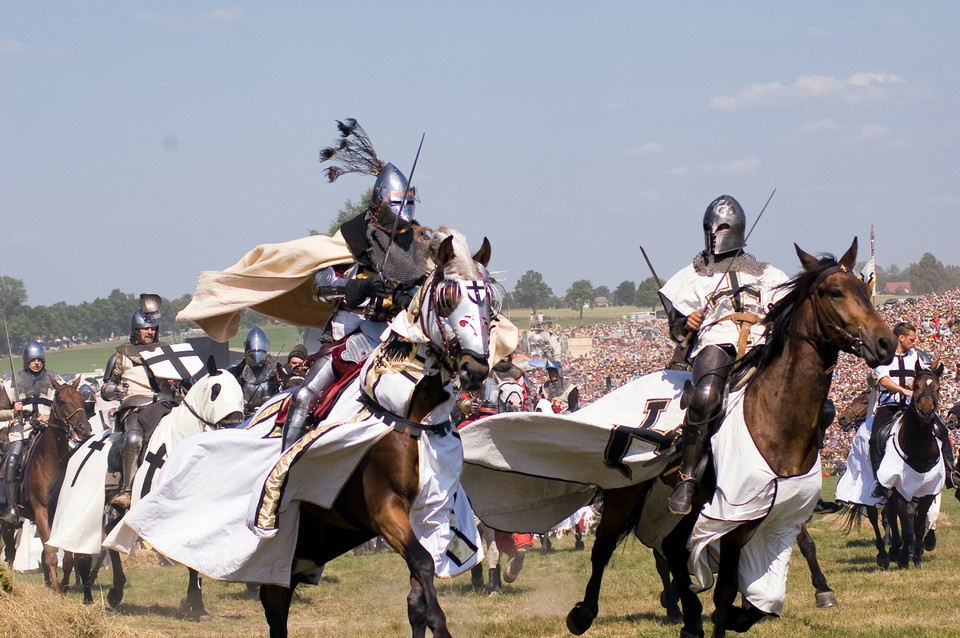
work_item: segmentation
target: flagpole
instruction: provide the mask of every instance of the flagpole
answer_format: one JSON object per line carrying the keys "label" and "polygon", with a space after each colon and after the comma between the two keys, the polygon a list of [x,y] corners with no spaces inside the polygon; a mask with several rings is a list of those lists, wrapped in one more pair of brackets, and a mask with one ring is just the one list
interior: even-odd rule
{"label": "flagpole", "polygon": [[871,304],[876,307],[876,295],[877,281],[876,274],[875,251],[875,241],[873,224],[871,226],[870,240],[871,254],[871,260],[873,276],[873,280],[871,284],[871,290],[870,294],[871,298]]}

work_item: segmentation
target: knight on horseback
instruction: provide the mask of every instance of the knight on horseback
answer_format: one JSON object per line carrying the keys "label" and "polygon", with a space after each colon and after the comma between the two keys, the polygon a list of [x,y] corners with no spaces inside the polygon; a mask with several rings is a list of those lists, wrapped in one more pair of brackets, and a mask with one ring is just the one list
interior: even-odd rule
{"label": "knight on horseback", "polygon": [[122,452],[122,491],[111,501],[111,505],[125,509],[130,507],[133,482],[148,435],[163,416],[169,413],[181,400],[181,388],[168,381],[156,379],[143,359],[142,353],[163,344],[158,339],[160,312],[160,297],[155,295],[141,295],[141,308],[135,311],[131,318],[131,328],[128,342],[118,346],[106,364],[101,396],[105,401],[119,400],[120,404],[115,419],[115,430],[123,433]]}
{"label": "knight on horseback", "polygon": [[[913,394],[913,381],[918,363],[924,367],[930,367],[931,361],[930,356],[916,347],[917,333],[915,326],[908,322],[898,322],[892,330],[897,337],[896,355],[890,365],[876,367],[872,372],[878,380],[879,394],[873,420],[870,441],[870,460],[875,474],[881,462],[886,443],[897,416],[910,404]],[[940,438],[948,486],[960,484],[956,472],[952,448],[947,428],[939,413],[934,420],[935,435]],[[882,487],[875,483],[874,496],[881,496]]]}
{"label": "knight on horseback", "polygon": [[671,337],[677,342],[690,345],[688,359],[692,366],[693,391],[690,395],[682,432],[682,450],[681,481],[671,495],[668,508],[675,514],[688,514],[690,510],[707,444],[720,418],[725,385],[733,364],[764,337],[760,323],[768,307],[779,297],[778,287],[789,280],[783,271],[744,252],[746,217],[740,204],[731,196],[723,195],[711,202],[704,213],[703,222],[705,249],[694,257],[693,262],[669,279],[658,292],[668,316]]}
{"label": "knight on horseback", "polygon": [[47,370],[45,363],[45,350],[39,342],[31,340],[25,345],[23,353],[23,369],[2,385],[6,409],[0,408],[0,421],[10,421],[9,434],[10,445],[3,460],[3,471],[7,509],[0,520],[15,526],[20,520],[17,508],[23,457],[29,440],[34,431],[48,422],[55,389],[51,380],[63,383],[58,375]]}
{"label": "knight on horseback", "polygon": [[283,448],[287,449],[304,435],[309,426],[310,419],[325,393],[347,370],[359,365],[379,343],[388,322],[408,307],[416,289],[424,280],[430,269],[426,240],[432,231],[421,226],[413,219],[417,193],[402,172],[391,163],[384,163],[377,156],[365,132],[353,118],[337,124],[342,138],[334,146],[321,150],[321,162],[334,161],[325,171],[331,183],[345,173],[356,172],[376,177],[367,210],[341,225],[340,231],[354,259],[353,263],[322,269],[315,274],[314,292],[321,301],[338,303],[338,308],[327,324],[321,336],[322,348],[308,360],[310,367],[304,380],[294,392],[283,428]]}
{"label": "knight on horseback", "polygon": [[243,390],[245,404],[243,414],[247,417],[251,416],[264,401],[279,391],[278,367],[274,357],[270,353],[270,345],[268,337],[259,326],[254,326],[248,333],[245,340],[244,357],[228,369],[238,380]]}

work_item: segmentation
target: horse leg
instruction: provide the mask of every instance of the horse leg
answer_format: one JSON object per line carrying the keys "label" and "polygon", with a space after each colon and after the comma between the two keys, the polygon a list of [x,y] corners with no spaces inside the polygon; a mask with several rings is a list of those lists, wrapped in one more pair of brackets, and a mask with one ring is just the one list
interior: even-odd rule
{"label": "horse leg", "polygon": [[445,616],[440,606],[434,583],[435,572],[433,559],[418,541],[410,525],[408,512],[409,506],[400,501],[392,500],[386,503],[375,518],[379,523],[379,532],[407,563],[410,573],[411,589],[407,598],[408,617],[412,630],[412,638],[425,638],[427,626],[435,638],[450,638]]}
{"label": "horse leg", "polygon": [[904,551],[900,527],[901,523],[905,521],[905,513],[903,510],[905,505],[895,492],[890,498],[887,505],[887,521],[889,525],[890,535],[890,547],[889,552],[891,559],[896,561],[899,567],[904,567],[902,556],[905,552]]}
{"label": "horse leg", "polygon": [[926,519],[932,500],[928,497],[924,497],[920,501],[915,510],[914,528],[913,559],[914,566],[917,568],[921,567],[922,556],[924,552],[924,532],[926,528]]}
{"label": "horse leg", "polygon": [[70,578],[74,568],[75,560],[74,554],[71,552],[64,551],[62,564],[63,576],[59,583],[59,589],[61,593],[66,593],[69,589]]}
{"label": "horse leg", "polygon": [[93,602],[92,591],[92,584],[91,575],[93,559],[92,555],[86,554],[78,554],[76,557],[76,562],[77,580],[83,592],[83,600],[84,604],[90,604]]}
{"label": "horse leg", "polygon": [[60,583],[58,579],[58,555],[57,551],[49,551],[45,546],[42,553],[42,559],[44,566],[45,581],[54,593],[63,593],[60,587]]}
{"label": "horse leg", "polygon": [[262,584],[259,588],[259,597],[270,629],[269,638],[287,638],[287,623],[290,606],[296,584],[292,581],[290,587],[285,587],[272,584]]}
{"label": "horse leg", "polygon": [[878,507],[874,506],[866,506],[867,516],[875,533],[875,546],[878,552],[876,559],[877,565],[884,570],[889,568],[890,559],[886,549],[886,544],[884,532],[881,532]]}
{"label": "horse leg", "polygon": [[587,584],[583,600],[575,604],[567,616],[566,622],[568,630],[575,635],[581,635],[588,629],[598,614],[598,600],[604,570],[635,510],[643,500],[649,487],[646,483],[619,489],[607,490],[604,495],[603,513],[596,529],[595,539],[591,554],[591,575]]}
{"label": "horse leg", "polygon": [[120,553],[115,550],[109,550],[113,574],[113,584],[107,595],[107,602],[111,608],[116,608],[122,601],[126,580],[121,561]]}
{"label": "horse leg", "polygon": [[679,596],[675,584],[671,579],[670,567],[667,559],[658,552],[653,551],[657,572],[661,579],[662,587],[662,591],[660,597],[660,604],[665,610],[671,623],[678,623],[682,620],[683,616],[679,606]]}
{"label": "horse leg", "polygon": [[713,596],[715,607],[712,619],[714,624],[713,638],[724,638],[727,628],[742,634],[767,614],[758,609],[745,600],[742,608],[734,605],[739,589],[739,567],[742,548],[760,521],[754,521],[744,524],[723,536],[720,541],[720,563]]}
{"label": "horse leg", "polygon": [[0,536],[2,539],[4,546],[4,561],[8,567],[12,567],[15,557],[16,552],[15,529],[9,524],[0,522]]}
{"label": "horse leg", "polygon": [[815,589],[815,599],[818,607],[829,607],[836,606],[838,602],[834,593],[827,583],[824,575],[818,563],[815,544],[804,522],[797,537],[797,543],[801,552],[807,563],[811,573],[812,584]]}
{"label": "horse leg", "polygon": [[702,638],[704,635],[702,619],[703,607],[698,595],[691,587],[691,581],[687,563],[690,557],[687,543],[697,518],[698,513],[693,513],[684,517],[674,530],[666,536],[662,544],[663,554],[669,565],[675,587],[678,595],[683,616],[683,624],[680,634],[681,638]]}
{"label": "horse leg", "polygon": [[207,611],[204,606],[202,598],[202,578],[196,570],[188,568],[188,587],[186,597],[180,601],[179,612],[182,617],[200,622],[210,621],[214,618]]}
{"label": "horse leg", "polygon": [[898,509],[899,517],[901,540],[901,546],[898,561],[898,566],[905,569],[909,567],[915,553],[916,536],[915,525],[917,521],[916,512],[916,508],[913,502],[903,499]]}

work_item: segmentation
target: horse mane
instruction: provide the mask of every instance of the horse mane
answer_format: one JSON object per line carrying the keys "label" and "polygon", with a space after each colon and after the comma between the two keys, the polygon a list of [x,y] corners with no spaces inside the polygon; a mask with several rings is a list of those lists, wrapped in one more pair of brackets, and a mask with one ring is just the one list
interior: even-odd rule
{"label": "horse mane", "polygon": [[796,309],[809,293],[810,289],[823,272],[839,264],[833,254],[820,254],[817,266],[811,270],[802,272],[790,280],[780,285],[778,289],[789,290],[779,301],[771,306],[761,323],[765,326],[765,340],[763,344],[750,350],[737,364],[736,370],[756,368],[754,379],[774,360],[782,354],[788,335],[788,326]]}
{"label": "horse mane", "polygon": [[480,278],[480,274],[469,247],[466,237],[457,230],[444,226],[440,226],[431,240],[431,254],[435,261],[438,253],[440,244],[449,236],[453,236],[454,258],[447,264],[445,272],[455,274],[461,278],[474,280]]}

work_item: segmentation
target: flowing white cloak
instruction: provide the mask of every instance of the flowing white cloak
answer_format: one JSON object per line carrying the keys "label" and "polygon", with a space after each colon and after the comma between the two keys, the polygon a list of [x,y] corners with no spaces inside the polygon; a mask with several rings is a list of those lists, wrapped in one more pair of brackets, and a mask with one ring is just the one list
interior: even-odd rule
{"label": "flowing white cloak", "polygon": [[786,593],[786,582],[791,551],[801,526],[811,515],[819,497],[822,484],[821,466],[819,456],[811,469],[802,476],[783,478],[774,473],[758,451],[743,418],[743,390],[728,399],[727,416],[711,441],[718,484],[714,497],[702,510],[688,542],[691,553],[689,567],[694,583],[707,590],[714,584],[713,571],[718,565],[720,537],[747,521],[763,519],[742,549],[739,568],[739,590],[748,601],[764,612],[776,615],[781,613]]}
{"label": "flowing white cloak", "polygon": [[846,462],[846,469],[838,481],[836,488],[835,497],[837,501],[857,505],[875,506],[885,502],[886,498],[871,495],[875,481],[875,477],[870,459],[869,444],[874,416],[870,415],[859,427],[851,443]]}
{"label": "flowing white cloak", "polygon": [[[165,556],[216,579],[289,586],[300,512],[299,503],[304,500],[329,509],[342,487],[371,446],[393,429],[374,416],[370,416],[358,401],[359,378],[345,391],[349,395],[337,402],[327,420],[303,438],[312,441],[284,476],[273,523],[265,529],[261,498],[266,483],[282,456],[280,432],[274,425],[276,407],[266,420],[257,422],[267,405],[255,417],[250,428],[205,433],[183,441],[172,453],[160,474],[157,486],[127,514],[123,522]],[[419,439],[421,489],[410,514],[411,524],[421,543],[433,555],[438,576],[453,576],[483,559],[480,538],[469,509],[469,501],[459,488],[459,472],[463,457],[458,437],[425,432]]]}
{"label": "flowing white cloak", "polygon": [[909,466],[905,461],[906,455],[900,447],[898,441],[898,435],[901,428],[901,422],[899,418],[892,428],[890,435],[887,441],[883,458],[877,471],[877,480],[886,489],[896,489],[907,501],[926,496],[939,494],[945,484],[945,469],[942,460],[942,443],[938,438],[938,443],[941,447],[941,456],[931,469],[925,472],[918,472]]}

